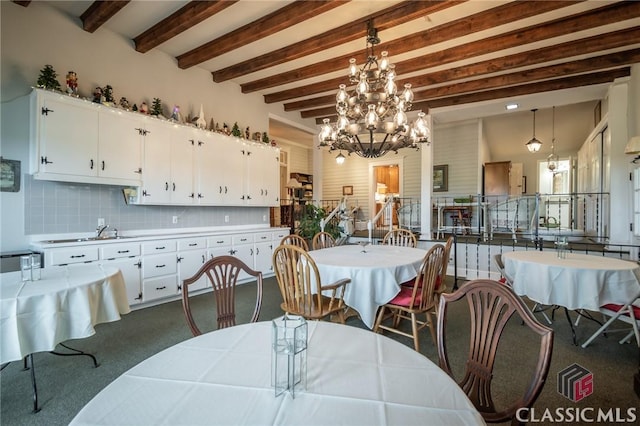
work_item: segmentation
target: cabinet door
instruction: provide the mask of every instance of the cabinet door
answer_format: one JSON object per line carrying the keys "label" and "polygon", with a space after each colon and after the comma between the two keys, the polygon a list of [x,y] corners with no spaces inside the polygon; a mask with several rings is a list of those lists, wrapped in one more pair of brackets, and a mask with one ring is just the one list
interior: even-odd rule
{"label": "cabinet door", "polygon": [[92,105],[84,105],[84,102],[65,96],[38,92],[39,99],[37,113],[39,117],[37,133],[38,132],[40,172],[82,176],[97,176],[98,146],[98,109]]}
{"label": "cabinet door", "polygon": [[261,243],[255,243],[255,269],[262,272],[264,274],[269,274],[273,272],[272,258],[273,250],[273,242],[265,242]]}
{"label": "cabinet door", "polygon": [[245,192],[248,194],[246,202],[247,205],[265,206],[279,206],[279,152],[269,147],[253,146],[247,150],[248,154],[246,160],[246,169]]}
{"label": "cabinet door", "polygon": [[195,171],[194,172],[194,189],[196,193],[197,202],[201,205],[222,205],[225,201],[225,193],[228,189],[225,184],[224,177],[224,170],[225,164],[228,160],[225,153],[220,152],[221,140],[221,135],[203,132],[199,137],[194,152]]}
{"label": "cabinet door", "polygon": [[[183,280],[191,277],[198,271],[207,260],[207,250],[191,250],[189,251],[185,251],[178,253],[179,283],[181,287]],[[189,290],[192,291],[199,290],[207,287],[208,283],[208,279],[206,275],[204,275],[197,281],[189,286]]]}
{"label": "cabinet door", "polygon": [[169,204],[171,200],[170,182],[171,178],[171,150],[170,127],[150,122],[145,124],[145,134],[143,139],[144,153],[144,157],[142,175],[142,184],[140,198],[140,202],[146,204]]}
{"label": "cabinet door", "polygon": [[171,179],[170,184],[171,200],[171,204],[187,205],[194,203],[195,198],[193,182],[193,160],[194,147],[197,142],[197,129],[185,127],[180,127],[172,129],[171,139]]}
{"label": "cabinet door", "polygon": [[126,288],[127,298],[129,305],[133,305],[141,303],[142,299],[141,276],[140,266],[141,268],[140,257],[130,257],[128,258],[119,258],[101,261],[101,264],[107,266],[111,266],[119,268],[123,275]]}
{"label": "cabinet door", "polygon": [[224,182],[224,205],[240,206],[245,204],[246,195],[244,189],[244,178],[245,160],[247,151],[247,147],[243,143],[231,140],[226,140],[221,143],[222,150],[220,153],[226,160],[222,169]]}
{"label": "cabinet door", "polygon": [[131,180],[140,180],[142,163],[142,153],[143,123],[133,114],[112,109],[102,109],[99,114],[99,157],[98,172],[99,176],[104,177]]}

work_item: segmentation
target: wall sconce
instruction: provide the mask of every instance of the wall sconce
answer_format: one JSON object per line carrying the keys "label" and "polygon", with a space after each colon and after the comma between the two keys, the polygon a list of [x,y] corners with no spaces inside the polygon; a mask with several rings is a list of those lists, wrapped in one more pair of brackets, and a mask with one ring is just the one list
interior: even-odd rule
{"label": "wall sconce", "polygon": [[640,158],[640,136],[633,136],[628,142],[625,148],[624,154],[634,155],[636,156],[632,161],[632,163],[636,163]]}

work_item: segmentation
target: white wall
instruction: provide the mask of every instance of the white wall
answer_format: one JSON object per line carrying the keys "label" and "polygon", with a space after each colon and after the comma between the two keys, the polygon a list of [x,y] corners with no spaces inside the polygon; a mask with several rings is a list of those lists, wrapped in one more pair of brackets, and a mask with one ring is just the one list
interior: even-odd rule
{"label": "white wall", "polygon": [[[79,93],[84,97],[89,97],[96,86],[104,87],[108,84],[113,87],[116,101],[125,96],[132,105],[145,101],[150,105],[154,98],[160,98],[167,116],[175,104],[180,107],[182,115],[197,115],[202,104],[207,123],[212,119],[221,126],[226,122],[231,127],[236,121],[242,129],[249,126],[251,132],[268,130],[269,114],[273,114],[308,128],[316,127],[312,119],[303,120],[298,113],[285,112],[281,105],[267,105],[260,94],[242,94],[239,86],[230,82],[215,84],[209,72],[197,67],[182,70],[177,67],[175,59],[155,49],[144,54],[135,51],[131,40],[124,39],[102,27],[93,33],[84,31],[79,20],[65,15],[44,2],[31,2],[27,8],[8,1],[0,1],[0,93],[2,104],[2,137],[0,151],[4,158],[21,160],[25,172],[27,140],[10,127],[17,122],[26,120],[23,116],[12,117],[12,111],[5,111],[8,102],[28,94],[37,81],[42,68],[48,63],[56,70],[60,84],[64,87],[66,73],[71,70],[77,72]],[[24,188],[18,193],[0,192],[1,236],[1,251],[25,248],[28,241],[25,231],[25,194]],[[264,212],[246,215],[239,208],[231,215],[238,218],[257,217]],[[132,213],[142,215],[143,208]],[[244,209],[252,212],[257,209]]]}

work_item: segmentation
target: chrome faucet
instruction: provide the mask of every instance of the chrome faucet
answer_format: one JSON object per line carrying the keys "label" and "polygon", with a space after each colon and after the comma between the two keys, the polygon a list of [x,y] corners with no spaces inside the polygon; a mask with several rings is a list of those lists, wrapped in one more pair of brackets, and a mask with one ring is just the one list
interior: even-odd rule
{"label": "chrome faucet", "polygon": [[107,224],[107,225],[97,227],[96,230],[96,238],[101,238],[104,231],[105,231],[111,226]]}

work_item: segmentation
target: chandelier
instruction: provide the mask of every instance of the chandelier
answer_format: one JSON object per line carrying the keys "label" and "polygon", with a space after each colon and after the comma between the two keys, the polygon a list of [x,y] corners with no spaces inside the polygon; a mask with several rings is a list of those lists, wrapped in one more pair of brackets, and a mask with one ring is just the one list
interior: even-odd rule
{"label": "chandelier", "polygon": [[347,90],[347,85],[341,84],[336,95],[336,109],[338,116],[336,123],[331,123],[329,118],[324,118],[319,135],[319,147],[328,147],[330,151],[340,150],[339,158],[343,158],[342,151],[353,153],[366,158],[375,158],[380,157],[391,151],[397,152],[401,148],[418,148],[419,143],[429,143],[430,132],[424,114],[421,110],[415,122],[409,124],[406,112],[410,110],[414,97],[410,84],[407,82],[399,95],[395,80],[396,76],[395,65],[389,62],[388,52],[382,51],[379,59],[374,52],[374,46],[380,43],[376,29],[369,20],[366,42],[367,60],[363,67],[358,67],[354,58],[349,60],[349,84],[354,87],[350,94]]}
{"label": "chandelier", "polygon": [[527,149],[532,153],[538,152],[543,144],[535,137],[535,114],[537,110],[538,109],[532,109],[533,115],[533,135],[532,139],[528,142],[526,144]]}
{"label": "chandelier", "polygon": [[557,154],[556,156],[555,149],[555,105],[552,110],[552,133],[551,150],[551,154],[547,158],[547,167],[551,172],[555,172],[558,167],[559,163],[559,158]]}

